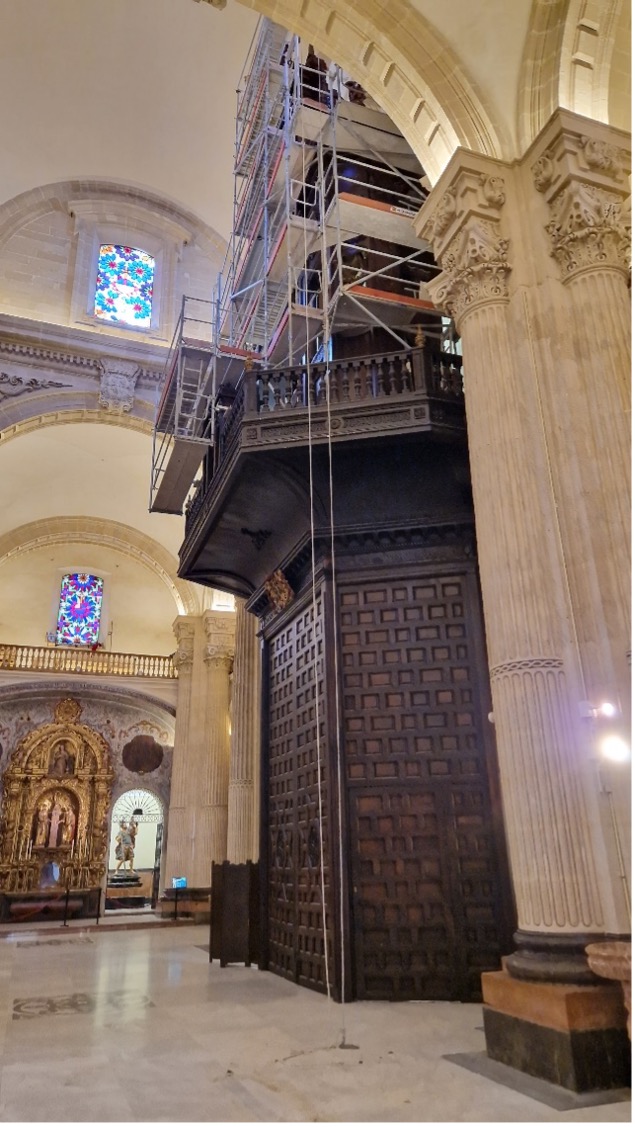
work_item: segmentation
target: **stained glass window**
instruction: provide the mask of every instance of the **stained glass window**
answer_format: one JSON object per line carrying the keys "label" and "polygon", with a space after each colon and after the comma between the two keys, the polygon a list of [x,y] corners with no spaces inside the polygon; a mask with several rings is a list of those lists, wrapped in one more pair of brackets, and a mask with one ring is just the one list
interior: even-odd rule
{"label": "stained glass window", "polygon": [[56,635],[56,645],[96,645],[98,641],[102,608],[104,582],[103,578],[85,573],[64,574],[62,581]]}
{"label": "stained glass window", "polygon": [[95,295],[95,316],[101,319],[141,327],[150,327],[151,321],[155,259],[143,250],[121,245],[105,244],[100,247]]}

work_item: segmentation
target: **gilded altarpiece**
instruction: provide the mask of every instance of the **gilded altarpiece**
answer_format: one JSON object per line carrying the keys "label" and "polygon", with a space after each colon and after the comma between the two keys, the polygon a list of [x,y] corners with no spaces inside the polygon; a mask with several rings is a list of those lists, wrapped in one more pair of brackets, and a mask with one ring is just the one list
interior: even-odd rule
{"label": "gilded altarpiece", "polygon": [[3,796],[0,814],[0,890],[6,892],[26,892],[56,885],[61,888],[88,889],[99,885],[105,873],[108,841],[108,818],[114,774],[109,747],[103,736],[80,721],[82,705],[74,698],[65,698],[55,706],[53,722],[39,726],[22,739],[13,753],[3,779]]}

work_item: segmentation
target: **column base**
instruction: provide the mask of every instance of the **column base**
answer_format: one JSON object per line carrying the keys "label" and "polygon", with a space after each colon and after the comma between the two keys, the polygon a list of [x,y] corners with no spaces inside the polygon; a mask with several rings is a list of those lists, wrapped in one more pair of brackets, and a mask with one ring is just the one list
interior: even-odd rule
{"label": "column base", "polygon": [[617,984],[586,986],[524,981],[513,978],[504,970],[482,974],[484,1025],[487,1053],[491,1059],[578,1093],[630,1086],[630,1050],[621,990]]}

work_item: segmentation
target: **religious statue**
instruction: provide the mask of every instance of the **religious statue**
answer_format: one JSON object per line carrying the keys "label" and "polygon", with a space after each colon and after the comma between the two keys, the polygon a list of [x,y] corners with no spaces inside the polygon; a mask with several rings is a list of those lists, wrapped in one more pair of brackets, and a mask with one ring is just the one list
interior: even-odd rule
{"label": "religious statue", "polygon": [[74,839],[76,824],[76,820],[75,813],[70,806],[66,811],[62,829],[61,844],[70,844]]}
{"label": "religious statue", "polygon": [[51,813],[49,843],[48,841],[49,848],[56,848],[58,844],[58,835],[60,831],[60,823],[64,824],[65,818],[65,808],[56,795],[54,804]]}
{"label": "religious statue", "polygon": [[46,846],[50,821],[50,803],[47,801],[42,801],[38,807],[37,818],[37,824],[35,832],[35,839],[34,843],[36,847],[41,846]]}
{"label": "religious statue", "polygon": [[134,849],[137,827],[136,823],[132,819],[128,825],[123,819],[119,824],[119,832],[116,837],[116,843],[115,856],[118,861],[114,872],[118,872],[126,861],[129,863],[129,871],[133,874]]}
{"label": "religious statue", "polygon": [[64,775],[72,773],[73,767],[73,762],[68,752],[66,743],[62,742],[54,751],[50,768],[49,775],[53,777],[63,777]]}

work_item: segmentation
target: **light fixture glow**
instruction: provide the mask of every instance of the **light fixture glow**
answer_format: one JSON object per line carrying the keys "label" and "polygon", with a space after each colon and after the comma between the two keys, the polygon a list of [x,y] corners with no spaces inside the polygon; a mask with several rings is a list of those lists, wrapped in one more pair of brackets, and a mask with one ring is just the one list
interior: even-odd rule
{"label": "light fixture glow", "polygon": [[606,758],[615,762],[626,762],[630,757],[630,748],[627,743],[622,737],[615,735],[605,736],[600,745],[601,754]]}
{"label": "light fixture glow", "polygon": [[607,717],[614,717],[617,713],[617,709],[615,705],[608,702],[604,702],[599,706],[597,710],[598,714]]}

